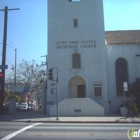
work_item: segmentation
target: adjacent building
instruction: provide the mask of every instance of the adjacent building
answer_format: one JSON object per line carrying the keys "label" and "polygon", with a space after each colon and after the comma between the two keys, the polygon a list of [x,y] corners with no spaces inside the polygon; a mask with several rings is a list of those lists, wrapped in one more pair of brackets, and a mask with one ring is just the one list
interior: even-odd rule
{"label": "adjacent building", "polygon": [[[111,112],[115,112],[118,107],[123,101],[124,90],[123,89],[123,82],[125,81],[129,83],[127,84],[131,84],[138,78],[140,78],[140,30],[128,30],[126,31],[106,31],[105,34],[106,43],[107,61],[107,71],[108,77],[107,75],[108,83],[108,100],[111,101]],[[131,97],[127,97],[126,100],[129,101],[133,100],[133,98]]]}

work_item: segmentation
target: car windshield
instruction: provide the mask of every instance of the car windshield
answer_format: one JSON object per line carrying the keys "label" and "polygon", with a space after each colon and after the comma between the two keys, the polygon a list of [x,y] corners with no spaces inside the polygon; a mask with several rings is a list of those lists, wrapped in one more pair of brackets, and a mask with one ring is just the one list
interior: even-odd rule
{"label": "car windshield", "polygon": [[27,105],[27,103],[22,103],[19,105]]}

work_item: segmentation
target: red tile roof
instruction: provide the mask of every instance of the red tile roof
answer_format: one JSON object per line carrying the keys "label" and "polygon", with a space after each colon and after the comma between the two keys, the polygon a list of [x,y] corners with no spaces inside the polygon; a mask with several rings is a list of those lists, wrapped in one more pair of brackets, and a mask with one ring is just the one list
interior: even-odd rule
{"label": "red tile roof", "polygon": [[112,44],[140,44],[140,30],[120,30],[116,31],[106,31],[105,33],[105,37],[107,45]]}

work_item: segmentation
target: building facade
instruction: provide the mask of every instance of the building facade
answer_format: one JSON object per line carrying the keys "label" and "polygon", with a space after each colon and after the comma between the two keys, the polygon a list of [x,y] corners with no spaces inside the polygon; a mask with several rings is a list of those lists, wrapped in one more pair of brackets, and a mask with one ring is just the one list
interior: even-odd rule
{"label": "building facade", "polygon": [[[124,45],[120,46],[120,44],[110,43],[109,41],[111,40],[109,36],[112,32],[107,32],[105,33],[104,29],[103,6],[102,0],[58,0],[60,1],[52,0],[48,0],[48,69],[53,69],[53,80],[47,80],[47,91],[45,96],[45,112],[50,116],[56,116],[56,106],[57,100],[55,95],[58,88],[59,94],[59,99],[58,103],[59,111],[59,115],[63,116],[78,115],[78,116],[83,115],[83,116],[90,115],[102,116],[106,113],[112,112],[117,109],[119,104],[123,101],[123,93],[119,94],[122,92],[122,87],[119,80],[117,81],[116,78],[119,74],[116,77],[116,70],[118,65],[122,65],[119,63],[124,63],[124,66],[122,66],[126,71],[125,75],[123,79],[128,82],[130,79],[131,83],[136,77],[133,73],[135,71],[133,65],[131,69],[131,64],[137,63],[137,76],[139,76],[139,60],[136,60],[137,62],[132,61],[128,69],[128,62],[134,54],[140,52],[139,45],[136,46],[137,49],[133,53],[132,50],[135,45],[131,45],[127,47]],[[128,71],[133,71],[129,79],[128,78]],[[58,84],[57,81],[57,76],[58,78]],[[118,68],[118,73],[120,71]],[[116,82],[118,85],[116,87]]]}
{"label": "building facade", "polygon": [[[124,99],[123,97],[124,93],[123,88],[123,83],[125,80],[128,84],[132,84],[137,78],[140,78],[140,30],[129,30],[125,31],[106,31],[105,33],[106,45],[107,55],[107,59],[108,87],[108,100],[111,101],[111,105],[110,106],[111,112],[115,112],[120,104],[122,103]],[[126,101],[132,101],[134,100],[133,97],[126,96]]]}

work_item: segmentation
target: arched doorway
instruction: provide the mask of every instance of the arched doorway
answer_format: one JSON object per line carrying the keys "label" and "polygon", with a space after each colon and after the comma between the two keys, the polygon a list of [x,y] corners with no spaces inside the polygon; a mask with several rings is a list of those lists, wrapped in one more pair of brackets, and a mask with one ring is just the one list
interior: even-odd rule
{"label": "arched doorway", "polygon": [[73,77],[70,79],[68,84],[69,84],[68,86],[69,90],[68,88],[69,93],[68,91],[68,97],[71,98],[85,98],[86,96],[86,86],[85,81],[82,77],[76,76],[74,77]]}

